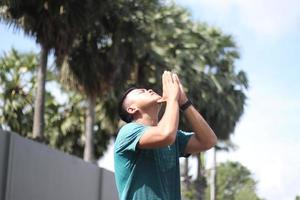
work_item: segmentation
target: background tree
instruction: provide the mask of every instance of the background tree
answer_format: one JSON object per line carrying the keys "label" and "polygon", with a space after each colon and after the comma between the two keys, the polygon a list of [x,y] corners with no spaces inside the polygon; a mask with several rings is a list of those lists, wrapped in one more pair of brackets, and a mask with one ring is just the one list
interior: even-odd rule
{"label": "background tree", "polygon": [[[38,58],[36,54],[32,53],[21,53],[13,49],[9,52],[3,54],[0,59],[0,128],[7,130],[13,131],[27,138],[32,138],[32,126],[34,103],[33,95],[36,82],[35,74],[38,63]],[[75,155],[79,157],[83,157],[84,141],[83,137],[85,116],[84,109],[84,98],[78,94],[60,89],[56,74],[52,73],[49,68],[47,81],[50,84],[66,98],[63,102],[47,90],[45,97],[45,103],[47,107],[45,114],[46,123],[45,128],[44,142],[50,146],[61,150],[67,153]],[[95,131],[96,135],[94,141],[96,147],[95,152],[95,156],[100,157],[106,149],[110,138],[112,134],[112,130],[107,126],[103,126],[106,122],[101,115],[95,122]],[[100,105],[97,110],[99,113]]]}
{"label": "background tree", "polygon": [[27,137],[31,136],[33,115],[32,111],[33,109],[33,89],[35,82],[35,78],[33,74],[36,67],[38,65],[36,56],[33,53],[23,54],[18,53],[14,48],[8,53],[3,55],[0,59],[0,122],[2,129],[11,130],[16,132],[23,136]]}
{"label": "background tree", "polygon": [[146,43],[147,36],[142,27],[146,27],[144,19],[148,12],[152,12],[158,4],[157,1],[137,1],[133,4],[126,1],[116,1],[103,3],[99,1],[90,1],[89,10],[90,15],[87,15],[85,29],[83,29],[75,40],[75,42],[65,60],[62,72],[62,79],[78,91],[85,94],[87,98],[87,107],[85,132],[85,148],[84,159],[90,161],[94,161],[93,150],[93,137],[94,133],[93,126],[95,119],[96,96],[104,99],[113,88],[117,93],[120,89],[120,86],[124,85],[130,76],[131,67],[138,58],[139,52],[144,50],[142,44]]}
{"label": "background tree", "polygon": [[45,86],[47,67],[47,60],[50,50],[54,50],[55,55],[60,59],[68,51],[69,47],[73,42],[74,37],[80,28],[84,26],[82,18],[82,11],[85,6],[85,1],[49,1],[45,0],[41,1],[35,0],[30,1],[14,0],[8,0],[6,1],[0,1],[0,20],[3,21],[16,29],[24,31],[25,34],[34,38],[41,47],[37,78],[37,85],[35,97],[35,104],[33,126],[33,137],[39,140],[43,140],[44,122]]}
{"label": "background tree", "polygon": [[[222,163],[217,166],[217,195],[216,199],[219,200],[227,199],[238,200],[258,200],[262,199],[256,194],[256,187],[257,181],[253,180],[251,172],[244,166],[238,162],[234,162],[228,161],[229,162]],[[206,199],[209,199],[209,192],[207,189]]]}
{"label": "background tree", "polygon": [[[219,141],[217,145],[214,147],[212,152],[213,156],[213,160],[211,168],[209,169],[210,181],[210,200],[215,200],[216,198],[216,191],[217,193],[216,187],[217,187],[216,183],[216,179],[217,167],[216,168],[217,162],[217,152],[220,151],[227,151],[234,150],[238,147],[236,145],[229,140],[224,140],[226,141]],[[207,172],[206,174],[208,174]]]}

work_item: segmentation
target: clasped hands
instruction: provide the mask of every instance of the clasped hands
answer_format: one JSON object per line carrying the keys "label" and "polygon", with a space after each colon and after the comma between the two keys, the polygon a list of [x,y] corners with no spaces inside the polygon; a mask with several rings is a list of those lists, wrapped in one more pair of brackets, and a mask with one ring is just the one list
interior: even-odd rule
{"label": "clasped hands", "polygon": [[182,85],[176,73],[173,73],[169,71],[164,71],[163,75],[162,76],[162,81],[163,91],[162,98],[158,100],[158,104],[159,103],[165,102],[173,100],[178,101],[179,106],[183,105],[188,99],[185,93]]}

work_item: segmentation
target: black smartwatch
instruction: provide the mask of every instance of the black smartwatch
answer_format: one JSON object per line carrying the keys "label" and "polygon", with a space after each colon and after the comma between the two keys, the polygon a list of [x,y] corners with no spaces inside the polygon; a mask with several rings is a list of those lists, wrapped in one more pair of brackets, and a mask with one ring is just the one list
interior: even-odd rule
{"label": "black smartwatch", "polygon": [[188,107],[192,105],[192,102],[188,99],[185,103],[180,106],[180,110],[183,111],[185,111]]}

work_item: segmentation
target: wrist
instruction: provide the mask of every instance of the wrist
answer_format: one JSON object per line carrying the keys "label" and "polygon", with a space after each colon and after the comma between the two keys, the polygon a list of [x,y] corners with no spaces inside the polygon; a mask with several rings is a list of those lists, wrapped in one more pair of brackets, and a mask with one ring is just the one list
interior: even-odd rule
{"label": "wrist", "polygon": [[180,110],[183,111],[184,111],[189,107],[193,105],[191,101],[188,99],[184,102],[184,103],[180,105]]}
{"label": "wrist", "polygon": [[178,99],[174,98],[167,98],[166,102],[169,103],[177,103],[179,106],[180,104],[178,102]]}
{"label": "wrist", "polygon": [[185,98],[180,99],[179,104],[181,106],[186,103],[189,99],[187,97],[183,97]]}

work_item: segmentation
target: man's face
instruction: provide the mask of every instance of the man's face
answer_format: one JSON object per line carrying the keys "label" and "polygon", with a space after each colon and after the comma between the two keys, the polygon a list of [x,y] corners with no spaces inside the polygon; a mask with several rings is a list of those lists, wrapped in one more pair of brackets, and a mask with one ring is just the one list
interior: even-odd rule
{"label": "man's face", "polygon": [[125,99],[124,104],[124,108],[126,109],[131,106],[133,106],[141,109],[158,104],[157,101],[162,98],[161,96],[156,93],[152,90],[148,90],[141,88],[139,89],[135,89],[128,93]]}

